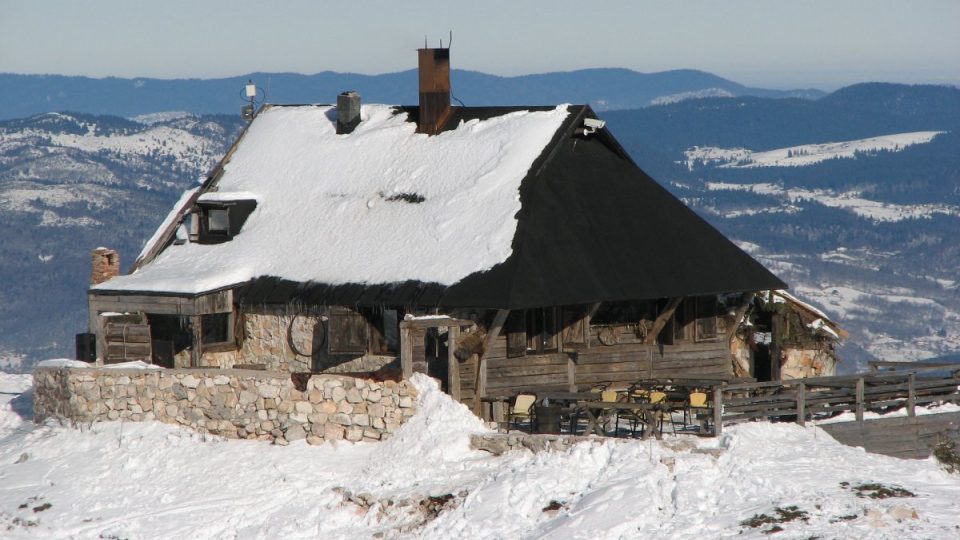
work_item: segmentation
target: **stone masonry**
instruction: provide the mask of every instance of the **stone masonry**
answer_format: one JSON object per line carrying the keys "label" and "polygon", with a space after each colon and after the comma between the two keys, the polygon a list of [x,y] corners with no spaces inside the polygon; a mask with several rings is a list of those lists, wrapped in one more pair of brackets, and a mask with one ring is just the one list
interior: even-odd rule
{"label": "stone masonry", "polygon": [[102,247],[99,247],[91,252],[92,265],[91,276],[91,285],[97,285],[119,275],[120,271],[120,267],[119,254],[114,250]]}
{"label": "stone masonry", "polygon": [[319,444],[327,440],[376,441],[387,438],[416,411],[416,390],[408,381],[377,381],[334,375],[293,375],[252,370],[179,369],[39,368],[34,371],[34,410],[37,423],[49,417],[75,423],[115,420],[143,421],[150,420],[179,424],[201,432],[232,438],[268,440],[280,444],[302,439],[311,444]]}

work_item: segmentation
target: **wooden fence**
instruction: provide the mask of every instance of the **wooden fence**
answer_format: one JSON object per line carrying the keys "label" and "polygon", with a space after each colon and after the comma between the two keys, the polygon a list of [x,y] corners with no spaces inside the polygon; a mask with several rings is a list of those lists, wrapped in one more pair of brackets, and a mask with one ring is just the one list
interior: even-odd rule
{"label": "wooden fence", "polygon": [[793,421],[801,425],[816,417],[827,417],[846,412],[854,412],[856,421],[863,422],[865,411],[886,412],[905,407],[908,418],[916,417],[916,406],[942,402],[960,402],[960,378],[955,375],[943,377],[924,377],[915,372],[891,372],[839,377],[826,377],[766,382],[730,384],[716,387],[713,392],[713,410],[716,436],[722,432],[723,426],[755,419]]}

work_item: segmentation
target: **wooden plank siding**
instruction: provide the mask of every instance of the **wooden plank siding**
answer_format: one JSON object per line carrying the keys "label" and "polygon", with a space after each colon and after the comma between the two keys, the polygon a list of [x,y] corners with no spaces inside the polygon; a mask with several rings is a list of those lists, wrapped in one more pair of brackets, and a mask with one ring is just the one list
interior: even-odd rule
{"label": "wooden plank siding", "polygon": [[846,445],[862,447],[868,452],[910,459],[925,459],[931,455],[933,447],[942,439],[949,439],[960,445],[960,412],[872,419],[859,422],[842,422],[818,425],[838,441]]}
{"label": "wooden plank siding", "polygon": [[[714,341],[662,346],[662,353],[659,345],[646,345],[632,332],[625,329],[618,333],[619,344],[611,346],[601,345],[594,334],[588,349],[585,343],[573,350],[507,358],[507,336],[502,335],[497,338],[487,356],[487,395],[510,395],[522,391],[588,389],[595,385],[625,387],[639,379],[679,377],[711,377],[728,378],[732,376],[731,354],[723,341]],[[461,401],[472,407],[476,374],[476,357],[458,363],[460,384]]]}

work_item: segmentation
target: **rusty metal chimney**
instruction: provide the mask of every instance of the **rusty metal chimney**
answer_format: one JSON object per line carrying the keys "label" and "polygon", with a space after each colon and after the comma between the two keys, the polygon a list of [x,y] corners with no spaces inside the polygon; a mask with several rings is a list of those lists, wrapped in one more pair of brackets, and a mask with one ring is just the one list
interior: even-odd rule
{"label": "rusty metal chimney", "polygon": [[360,122],[361,117],[360,110],[360,95],[354,91],[349,91],[341,93],[337,97],[337,117],[336,134],[348,134],[352,132]]}
{"label": "rusty metal chimney", "polygon": [[450,100],[451,89],[450,78],[449,48],[424,48],[418,50],[419,84],[419,115],[418,132],[425,133],[431,135],[439,133],[451,113]]}

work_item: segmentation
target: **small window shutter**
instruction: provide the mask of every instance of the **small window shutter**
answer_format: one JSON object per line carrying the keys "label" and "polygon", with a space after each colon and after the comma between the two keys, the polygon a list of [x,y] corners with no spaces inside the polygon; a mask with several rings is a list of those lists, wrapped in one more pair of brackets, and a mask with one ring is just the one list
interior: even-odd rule
{"label": "small window shutter", "polygon": [[525,326],[525,315],[523,310],[512,310],[509,315],[506,322],[507,336],[507,357],[516,357],[525,355],[527,348],[527,338]]}
{"label": "small window shutter", "polygon": [[363,354],[367,352],[368,336],[368,325],[366,319],[360,314],[351,310],[344,309],[332,311],[328,317],[328,324],[329,330],[328,335],[329,353],[334,354]]}

